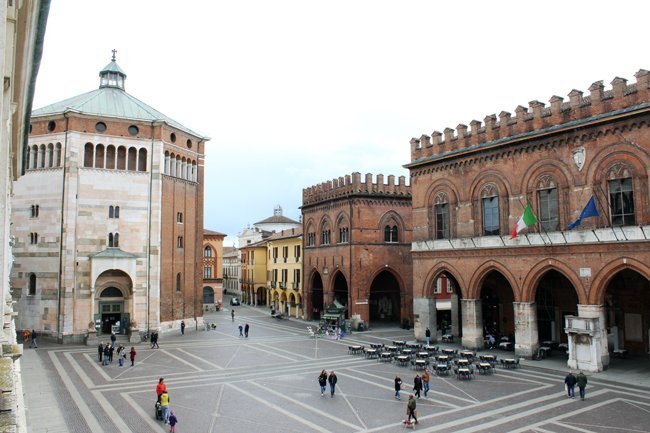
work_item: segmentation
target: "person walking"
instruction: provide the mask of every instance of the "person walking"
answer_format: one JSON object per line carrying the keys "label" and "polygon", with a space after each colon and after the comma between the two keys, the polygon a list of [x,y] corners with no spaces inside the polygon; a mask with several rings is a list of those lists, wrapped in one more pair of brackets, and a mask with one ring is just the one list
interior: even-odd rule
{"label": "person walking", "polygon": [[165,389],[160,396],[160,404],[164,423],[167,424],[169,423],[169,405],[170,401],[169,396],[166,389]]}
{"label": "person walking", "polygon": [[184,320],[182,320],[180,326],[182,336],[183,334],[184,336],[185,326],[186,326]]}
{"label": "person walking", "polygon": [[568,396],[568,398],[575,398],[575,394],[574,389],[577,382],[577,381],[576,377],[572,374],[574,373],[570,371],[568,375],[565,378],[564,383],[565,383]]}
{"label": "person walking", "polygon": [[175,426],[178,422],[178,420],[174,412],[172,411],[170,411],[169,421],[170,429],[170,433],[174,433],[175,431]]}
{"label": "person walking", "polygon": [[123,367],[126,354],[124,346],[120,343],[117,349],[118,362],[119,366],[119,367]]}
{"label": "person walking", "polygon": [[24,329],[22,333],[23,343],[25,346],[29,343],[30,339],[30,330],[26,329]]}
{"label": "person walking", "polygon": [[430,344],[431,331],[430,331],[429,327],[427,327],[425,332],[426,346],[429,346]]}
{"label": "person walking", "polygon": [[248,338],[249,330],[249,325],[250,324],[246,323],[244,328],[244,332],[245,338]]}
{"label": "person walking", "polygon": [[36,331],[33,329],[32,329],[30,337],[31,339],[30,344],[30,348],[38,348],[36,341]]}
{"label": "person walking", "polygon": [[332,370],[329,375],[328,380],[330,387],[331,398],[333,398],[334,397],[337,380],[337,375]]}
{"label": "person walking", "polygon": [[400,398],[400,393],[402,385],[402,381],[398,374],[396,376],[394,382],[395,394],[395,398],[399,400]]}
{"label": "person walking", "polygon": [[422,380],[418,373],[415,377],[414,380],[414,386],[413,391],[414,389],[416,397],[419,399],[421,395],[421,391],[423,386]]}
{"label": "person walking", "polygon": [[103,354],[103,358],[102,365],[107,365],[109,364],[110,352],[110,344],[106,343],[104,346]]}
{"label": "person walking", "polygon": [[407,420],[410,421],[413,417],[415,424],[418,424],[418,422],[416,414],[416,402],[413,394],[410,394],[409,397],[407,405]]}
{"label": "person walking", "polygon": [[134,363],[136,355],[136,351],[133,345],[130,351],[130,356],[131,366],[134,366]]}
{"label": "person walking", "polygon": [[115,351],[115,347],[112,343],[109,348],[109,363],[112,363],[113,359],[114,351]]}
{"label": "person walking", "polygon": [[586,387],[588,380],[586,376],[581,370],[577,375],[576,380],[577,384],[579,388],[579,393],[581,400],[585,400]]}
{"label": "person walking", "polygon": [[327,372],[324,370],[322,370],[318,378],[318,382],[320,386],[321,391],[321,395],[323,398],[326,388],[327,381],[328,379]]}
{"label": "person walking", "polygon": [[235,318],[235,310],[233,309],[231,309],[231,315],[232,321],[234,324]]}
{"label": "person walking", "polygon": [[243,337],[243,325],[240,323],[238,327],[239,329],[239,336],[242,337]]}
{"label": "person walking", "polygon": [[161,377],[156,387],[157,401],[158,402],[160,402],[160,398],[163,392],[167,390],[166,384],[164,384],[164,378]]}
{"label": "person walking", "polygon": [[102,342],[100,342],[98,346],[98,359],[100,363],[102,362],[102,358],[104,350],[104,343]]}
{"label": "person walking", "polygon": [[425,370],[422,376],[422,385],[423,383],[424,396],[426,397],[430,389],[430,376],[428,370],[425,369]]}
{"label": "person walking", "polygon": [[116,342],[116,336],[114,332],[112,332],[110,337],[111,345],[112,346],[114,347]]}
{"label": "person walking", "polygon": [[152,348],[159,348],[158,342],[159,336],[159,335],[157,331],[152,333]]}

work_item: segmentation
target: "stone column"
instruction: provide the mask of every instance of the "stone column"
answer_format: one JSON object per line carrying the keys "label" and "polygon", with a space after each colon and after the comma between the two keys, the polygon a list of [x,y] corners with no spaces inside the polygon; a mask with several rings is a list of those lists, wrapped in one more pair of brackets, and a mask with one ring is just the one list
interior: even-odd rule
{"label": "stone column", "polygon": [[482,307],[482,301],[479,299],[462,299],[461,301],[463,314],[463,330],[462,345],[467,348],[472,349],[483,349],[483,330]]}
{"label": "stone column", "polygon": [[459,338],[461,333],[460,332],[459,312],[458,303],[458,295],[455,293],[451,295],[451,324],[452,334],[455,339]]}
{"label": "stone column", "polygon": [[594,318],[598,318],[599,328],[591,343],[598,347],[594,347],[598,357],[600,358],[601,369],[606,369],[609,365],[609,353],[606,324],[606,311],[604,305],[584,305],[578,304],[578,317]]}
{"label": "stone column", "polygon": [[536,303],[532,302],[521,303],[513,302],[514,315],[515,321],[515,354],[520,357],[532,358],[533,354],[537,351],[539,345],[537,319],[537,310]]}
{"label": "stone column", "polygon": [[414,298],[413,301],[414,327],[414,334],[417,341],[425,341],[425,333],[427,326],[431,331],[431,342],[436,341],[436,326],[437,320],[435,299],[431,298]]}

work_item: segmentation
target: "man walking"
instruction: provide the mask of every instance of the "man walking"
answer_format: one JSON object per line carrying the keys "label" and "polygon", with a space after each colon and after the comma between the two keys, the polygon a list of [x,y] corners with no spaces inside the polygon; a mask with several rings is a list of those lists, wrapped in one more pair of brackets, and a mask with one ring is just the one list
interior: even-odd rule
{"label": "man walking", "polygon": [[38,347],[36,341],[36,331],[33,329],[32,329],[30,337],[31,338],[30,347],[31,348],[36,348]]}
{"label": "man walking", "polygon": [[239,331],[239,336],[242,337],[243,337],[243,325],[240,323],[238,327]]}
{"label": "man walking", "polygon": [[394,381],[395,393],[395,398],[399,400],[400,398],[400,393],[402,385],[402,381],[398,374],[396,376]]}
{"label": "man walking", "polygon": [[232,322],[234,323],[235,316],[235,312],[234,309],[231,309],[231,314]]}
{"label": "man walking", "polygon": [[566,386],[568,397],[569,398],[575,398],[575,394],[574,389],[577,382],[576,378],[571,371],[570,371],[568,375],[565,378],[564,382]]}
{"label": "man walking", "polygon": [[581,371],[580,371],[577,376],[576,380],[579,388],[579,393],[581,400],[585,401],[585,395],[586,391],[585,389],[588,381],[586,375]]}
{"label": "man walking", "polygon": [[420,398],[421,394],[422,386],[423,386],[421,377],[417,373],[414,379],[414,388],[413,388],[418,399]]}
{"label": "man walking", "polygon": [[425,369],[425,370],[422,376],[422,381],[423,385],[424,395],[426,397],[428,392],[430,388],[430,383],[429,385],[430,378],[428,370]]}
{"label": "man walking", "polygon": [[407,420],[410,421],[412,417],[416,423],[414,424],[418,424],[418,422],[416,414],[416,402],[412,393],[409,397],[407,405]]}
{"label": "man walking", "polygon": [[430,331],[429,327],[427,327],[425,333],[426,342],[426,346],[429,346],[430,344],[431,331]]}
{"label": "man walking", "polygon": [[328,381],[330,385],[331,398],[333,398],[334,397],[337,380],[337,376],[335,375],[334,371],[331,371],[329,377],[328,376]]}
{"label": "man walking", "polygon": [[244,328],[244,332],[245,338],[248,338],[249,330],[249,325],[250,324],[246,323]]}
{"label": "man walking", "polygon": [[184,336],[185,325],[186,327],[184,320],[182,320],[180,326],[182,336],[183,334]]}

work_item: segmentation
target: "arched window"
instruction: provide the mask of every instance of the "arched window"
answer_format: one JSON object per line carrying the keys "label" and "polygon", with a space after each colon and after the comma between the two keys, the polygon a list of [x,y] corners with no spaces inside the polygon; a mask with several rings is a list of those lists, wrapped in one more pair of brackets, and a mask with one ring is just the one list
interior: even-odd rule
{"label": "arched window", "polygon": [[435,239],[450,239],[449,224],[449,200],[447,194],[443,193],[437,193],[434,203],[434,227]]}
{"label": "arched window", "polygon": [[560,225],[559,220],[558,190],[556,183],[552,177],[548,175],[544,175],[539,178],[537,182],[538,216],[542,230],[547,232],[559,230]]}
{"label": "arched window", "polygon": [[118,288],[114,287],[107,287],[101,292],[100,297],[103,298],[119,298],[123,297],[123,294]]}
{"label": "arched window", "polygon": [[34,169],[38,168],[38,146],[36,145],[35,144],[32,148],[32,163],[31,168]]}
{"label": "arched window", "polygon": [[127,154],[126,156],[127,151],[125,147],[123,146],[119,146],[117,150],[117,169],[120,170],[126,170],[126,162]]}
{"label": "arched window", "polygon": [[611,225],[616,227],[636,225],[634,194],[634,184],[630,169],[626,165],[619,163],[610,168],[607,177],[607,184],[608,188]]}
{"label": "arched window", "polygon": [[147,169],[147,149],[143,148],[140,148],[138,154],[138,171],[146,171]]}
{"label": "arched window", "polygon": [[178,236],[177,239],[177,248],[183,248],[183,236]]}
{"label": "arched window", "polygon": [[55,147],[54,162],[55,167],[59,167],[62,165],[61,160],[61,152],[62,146],[61,148],[61,143],[56,143]]}
{"label": "arched window", "polygon": [[210,246],[206,246],[204,249],[204,257],[208,258],[212,257],[212,250]]}
{"label": "arched window", "polygon": [[498,191],[495,185],[490,184],[485,186],[481,194],[482,211],[483,221],[483,235],[487,236],[500,234],[499,205]]}
{"label": "arched window", "polygon": [[28,288],[28,296],[35,296],[36,294],[36,283],[37,281],[35,273],[31,273],[29,277]]}
{"label": "arched window", "polygon": [[164,174],[169,175],[170,175],[170,157],[169,152],[166,151],[165,154],[164,170]]}
{"label": "arched window", "polygon": [[198,173],[197,168],[196,161],[192,161],[192,175],[191,180],[195,182],[198,180]]}
{"label": "arched window", "polygon": [[136,171],[137,169],[137,149],[134,147],[130,147],[128,150],[128,165],[127,170],[132,171]]}
{"label": "arched window", "polygon": [[118,248],[119,246],[119,233],[109,233],[108,238],[108,247],[114,248]]}
{"label": "arched window", "polygon": [[114,218],[118,218],[120,217],[119,213],[120,215],[120,208],[119,206],[115,206],[114,211]]}
{"label": "arched window", "polygon": [[53,167],[54,152],[54,148],[52,143],[51,143],[47,145],[46,154],[46,167],[50,168]]}
{"label": "arched window", "polygon": [[104,165],[105,155],[105,150],[104,145],[100,144],[98,144],[95,150],[95,168],[104,168],[105,164]]}
{"label": "arched window", "polygon": [[115,146],[111,145],[108,145],[106,149],[106,168],[109,169],[115,169],[116,167],[116,157]]}
{"label": "arched window", "polygon": [[183,157],[181,160],[181,172],[179,176],[180,177],[184,179],[187,179],[187,163],[185,158]]}
{"label": "arched window", "polygon": [[86,143],[84,149],[84,167],[90,168],[93,167],[94,159],[94,147],[92,143]]}
{"label": "arched window", "polygon": [[110,219],[114,218],[114,206],[110,205],[112,206],[109,206],[108,218]]}
{"label": "arched window", "polygon": [[178,273],[176,277],[176,291],[179,292],[181,291],[181,281],[182,277],[181,273]]}
{"label": "arched window", "polygon": [[181,212],[177,212],[177,223],[183,223],[183,213]]}
{"label": "arched window", "polygon": [[38,243],[38,233],[34,232],[30,233],[30,244],[35,245],[39,244]]}
{"label": "arched window", "polygon": [[175,176],[177,177],[181,177],[182,175],[182,165],[181,158],[178,154],[176,157],[176,163]]}
{"label": "arched window", "polygon": [[170,155],[170,161],[169,163],[170,167],[169,171],[169,175],[175,177],[176,175],[176,158],[174,154],[172,152]]}
{"label": "arched window", "polygon": [[339,227],[339,238],[338,242],[341,243],[348,243],[349,241],[349,229],[346,227]]}
{"label": "arched window", "polygon": [[41,144],[39,150],[39,168],[45,168],[46,166],[46,148],[44,144]]}
{"label": "arched window", "polygon": [[384,228],[384,241],[388,243],[391,243],[398,242],[398,229],[397,225],[386,225]]}

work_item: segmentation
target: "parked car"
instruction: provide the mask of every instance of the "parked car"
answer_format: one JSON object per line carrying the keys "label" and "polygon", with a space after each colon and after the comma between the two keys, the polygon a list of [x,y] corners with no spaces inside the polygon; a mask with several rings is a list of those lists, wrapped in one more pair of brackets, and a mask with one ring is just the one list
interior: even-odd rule
{"label": "parked car", "polygon": [[239,306],[240,304],[240,302],[238,298],[236,297],[234,297],[230,299],[230,305],[235,306]]}

